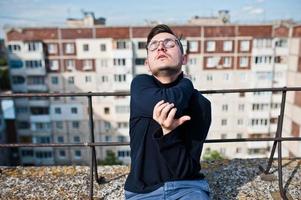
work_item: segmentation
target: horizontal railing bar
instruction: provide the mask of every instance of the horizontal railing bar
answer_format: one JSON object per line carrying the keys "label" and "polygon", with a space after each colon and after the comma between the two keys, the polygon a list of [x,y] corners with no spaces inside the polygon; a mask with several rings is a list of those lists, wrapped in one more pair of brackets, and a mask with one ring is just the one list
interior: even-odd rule
{"label": "horizontal railing bar", "polygon": [[[55,143],[40,144],[36,143],[21,143],[17,144],[17,143],[4,144],[0,144],[0,148],[4,148],[25,147],[80,147],[101,146],[125,146],[131,144],[128,142],[95,142],[93,143],[63,143],[59,144]],[[218,143],[239,142],[255,142],[276,141],[301,141],[301,137],[284,137],[280,138],[250,138],[230,139],[209,139],[204,142],[206,143]]]}
{"label": "horizontal railing bar", "polygon": [[[60,97],[81,96],[129,96],[130,92],[128,91],[124,91],[126,92],[96,92],[76,93],[24,93],[4,94],[0,94],[0,98],[13,98],[20,97],[18,98],[25,97]],[[301,87],[280,87],[276,88],[262,88],[232,89],[211,90],[200,90],[199,92],[203,93],[204,94],[227,93],[251,92],[262,92],[283,91],[301,91]]]}

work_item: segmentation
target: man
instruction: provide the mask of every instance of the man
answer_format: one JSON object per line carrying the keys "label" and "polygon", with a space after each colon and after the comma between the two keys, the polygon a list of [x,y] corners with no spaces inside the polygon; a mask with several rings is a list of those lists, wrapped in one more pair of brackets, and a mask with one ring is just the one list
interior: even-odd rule
{"label": "man", "polygon": [[126,199],[132,200],[141,199],[191,199],[209,199],[209,187],[203,176],[200,172],[200,158],[203,145],[208,132],[211,121],[211,111],[210,102],[195,89],[189,79],[183,77],[183,73],[181,69],[182,65],[186,63],[187,58],[184,54],[182,45],[180,41],[169,27],[165,25],[158,25],[150,31],[147,40],[147,56],[146,65],[151,72],[152,76],[144,74],[136,76],[133,80],[131,86],[130,140],[131,152],[131,170],[127,178],[125,185],[125,193]]}

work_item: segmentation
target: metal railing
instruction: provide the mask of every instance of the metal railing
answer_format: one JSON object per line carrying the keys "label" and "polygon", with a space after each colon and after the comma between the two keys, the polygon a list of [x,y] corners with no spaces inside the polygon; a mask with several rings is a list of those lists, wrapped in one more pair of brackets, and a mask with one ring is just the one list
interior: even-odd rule
{"label": "metal railing", "polygon": [[[36,97],[71,97],[78,96],[87,97],[88,101],[89,115],[90,142],[78,143],[64,143],[60,144],[54,143],[43,144],[31,143],[5,144],[0,144],[0,148],[32,147],[89,147],[91,152],[90,171],[90,191],[89,195],[90,199],[93,199],[93,187],[94,177],[98,184],[105,182],[104,177],[99,176],[97,170],[96,153],[95,146],[122,146],[129,145],[129,142],[95,142],[94,134],[93,111],[93,107],[92,96],[129,96],[130,92],[109,92],[95,93],[89,92],[87,93],[30,93],[22,94],[24,93],[12,94],[0,94],[0,99],[7,98]],[[273,145],[266,169],[260,165],[259,168],[264,174],[269,174],[272,164],[277,145],[278,145],[278,183],[281,197],[285,200],[287,200],[286,192],[283,187],[282,168],[282,141],[301,141],[301,137],[282,137],[282,131],[286,98],[286,93],[289,91],[301,91],[301,87],[284,87],[282,88],[265,88],[243,89],[210,90],[205,90],[199,91],[203,94],[234,93],[263,92],[282,92],[282,96],[280,112],[278,118],[276,134],[274,138],[270,137],[262,138],[250,138],[228,139],[209,139],[204,142],[207,143],[216,143],[239,142],[251,142],[274,141]]]}

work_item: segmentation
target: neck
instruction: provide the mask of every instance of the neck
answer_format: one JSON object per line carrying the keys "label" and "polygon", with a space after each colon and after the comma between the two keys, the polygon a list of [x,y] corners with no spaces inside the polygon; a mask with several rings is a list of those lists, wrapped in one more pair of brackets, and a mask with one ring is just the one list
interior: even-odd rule
{"label": "neck", "polygon": [[174,82],[178,77],[181,73],[183,71],[179,71],[178,73],[172,75],[166,76],[162,76],[154,75],[158,81],[159,81],[163,84],[166,84]]}

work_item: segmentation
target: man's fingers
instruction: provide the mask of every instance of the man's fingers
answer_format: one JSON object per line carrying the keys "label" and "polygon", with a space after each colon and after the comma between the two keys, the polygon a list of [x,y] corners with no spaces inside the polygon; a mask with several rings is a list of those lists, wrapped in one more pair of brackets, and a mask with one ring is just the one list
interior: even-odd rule
{"label": "man's fingers", "polygon": [[160,121],[165,121],[167,117],[167,116],[170,111],[174,106],[173,102],[172,104],[169,104],[164,107],[161,112],[159,117]]}
{"label": "man's fingers", "polygon": [[162,111],[162,109],[168,105],[168,102],[160,104],[156,107],[156,105],[153,112],[153,118],[158,118],[160,115]]}
{"label": "man's fingers", "polygon": [[177,109],[178,108],[172,108],[169,113],[166,120],[165,119],[165,124],[170,125],[173,123],[174,119]]}
{"label": "man's fingers", "polygon": [[187,115],[183,116],[181,118],[177,119],[176,123],[178,127],[179,126],[183,124],[183,123],[191,119],[191,117]]}
{"label": "man's fingers", "polygon": [[164,100],[159,101],[155,106],[154,109],[158,109],[156,108],[158,107],[164,103]]}

